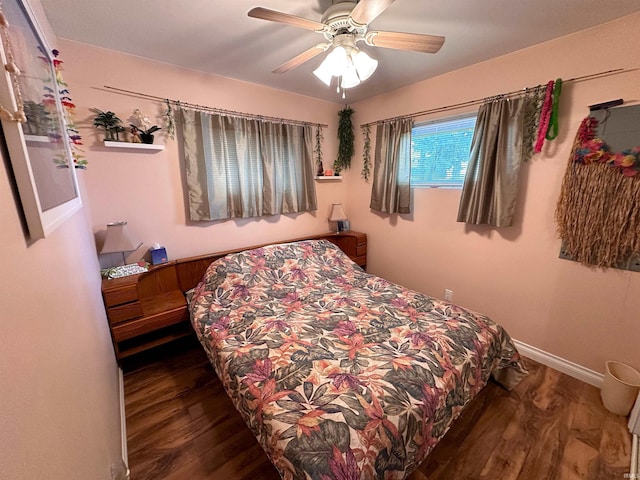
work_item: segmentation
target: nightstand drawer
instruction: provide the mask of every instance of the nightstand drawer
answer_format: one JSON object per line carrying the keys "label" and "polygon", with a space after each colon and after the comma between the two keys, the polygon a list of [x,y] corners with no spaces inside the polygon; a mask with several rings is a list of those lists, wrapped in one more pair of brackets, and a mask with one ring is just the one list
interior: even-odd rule
{"label": "nightstand drawer", "polygon": [[151,332],[180,322],[188,320],[189,316],[186,306],[165,312],[124,323],[114,326],[112,329],[114,339],[118,342]]}
{"label": "nightstand drawer", "polygon": [[131,285],[125,285],[120,288],[104,291],[104,302],[107,307],[111,307],[138,300],[138,291],[136,283]]}
{"label": "nightstand drawer", "polygon": [[113,325],[125,321],[137,318],[142,316],[143,314],[142,308],[139,302],[130,303],[113,307],[107,309],[107,315],[111,324]]}
{"label": "nightstand drawer", "polygon": [[358,244],[356,248],[356,256],[360,257],[361,256],[366,256],[367,250],[367,245],[365,244]]}

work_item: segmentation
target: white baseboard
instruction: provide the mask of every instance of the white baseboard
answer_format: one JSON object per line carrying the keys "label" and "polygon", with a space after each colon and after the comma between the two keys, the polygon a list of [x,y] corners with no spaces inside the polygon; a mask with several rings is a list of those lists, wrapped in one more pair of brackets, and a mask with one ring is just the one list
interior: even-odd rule
{"label": "white baseboard", "polygon": [[638,451],[638,435],[634,434],[632,436],[632,443],[631,460],[629,476],[630,479],[636,479],[640,478],[640,461]]}
{"label": "white baseboard", "polygon": [[124,471],[119,474],[118,478],[125,480],[129,480],[130,472],[128,466],[128,453],[127,444],[126,421],[125,402],[124,381],[122,368],[119,368],[119,391],[120,409],[121,431],[121,452]]}
{"label": "white baseboard", "polygon": [[561,372],[598,388],[602,388],[603,379],[603,375],[587,368],[522,342],[514,339],[514,342],[518,350],[522,355]]}

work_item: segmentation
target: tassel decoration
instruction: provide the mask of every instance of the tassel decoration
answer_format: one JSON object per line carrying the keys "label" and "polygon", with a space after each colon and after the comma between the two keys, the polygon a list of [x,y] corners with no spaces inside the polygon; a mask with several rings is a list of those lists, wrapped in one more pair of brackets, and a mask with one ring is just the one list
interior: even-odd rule
{"label": "tassel decoration", "polygon": [[27,119],[25,114],[23,110],[17,110],[13,115],[13,120],[16,122],[22,123],[26,123]]}
{"label": "tassel decoration", "polygon": [[3,107],[0,107],[0,118],[1,118],[7,121],[14,121],[14,119],[13,115],[10,111]]}
{"label": "tassel decoration", "polygon": [[10,62],[5,65],[5,70],[10,73],[16,75],[20,75],[21,73],[20,69],[17,66],[14,62]]}

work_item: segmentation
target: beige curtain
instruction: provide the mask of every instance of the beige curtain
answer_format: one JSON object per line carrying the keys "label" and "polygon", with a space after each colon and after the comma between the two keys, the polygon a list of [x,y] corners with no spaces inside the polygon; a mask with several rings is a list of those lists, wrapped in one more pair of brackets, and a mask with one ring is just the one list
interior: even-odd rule
{"label": "beige curtain", "polygon": [[191,220],[217,220],[235,218],[245,218],[317,210],[315,186],[312,135],[311,126],[283,124],[244,118],[218,115],[186,109],[180,109],[189,211]]}
{"label": "beige curtain", "polygon": [[511,226],[517,197],[519,172],[522,156],[523,134],[525,98],[505,99],[503,98],[483,104],[479,110],[472,143],[469,163],[463,186],[457,221],[472,224],[486,224],[499,227]]}
{"label": "beige curtain", "polygon": [[414,122],[410,119],[403,119],[395,121],[379,124],[376,131],[376,144],[370,209],[384,213],[399,213],[403,214],[410,213],[410,183],[411,131]]}

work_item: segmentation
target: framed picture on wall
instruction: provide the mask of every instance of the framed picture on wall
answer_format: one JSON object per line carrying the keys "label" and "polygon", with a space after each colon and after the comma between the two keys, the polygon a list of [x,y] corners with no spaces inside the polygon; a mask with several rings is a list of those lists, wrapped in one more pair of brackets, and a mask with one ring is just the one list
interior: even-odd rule
{"label": "framed picture on wall", "polygon": [[[1,7],[8,25],[0,25],[2,40],[0,51],[2,63],[9,66],[0,72],[0,105],[5,111],[1,111],[2,132],[6,143],[30,238],[36,240],[47,236],[82,206],[60,96],[60,87],[57,82],[51,49],[27,0],[3,0]],[[24,112],[24,121],[20,123],[21,112]]]}

